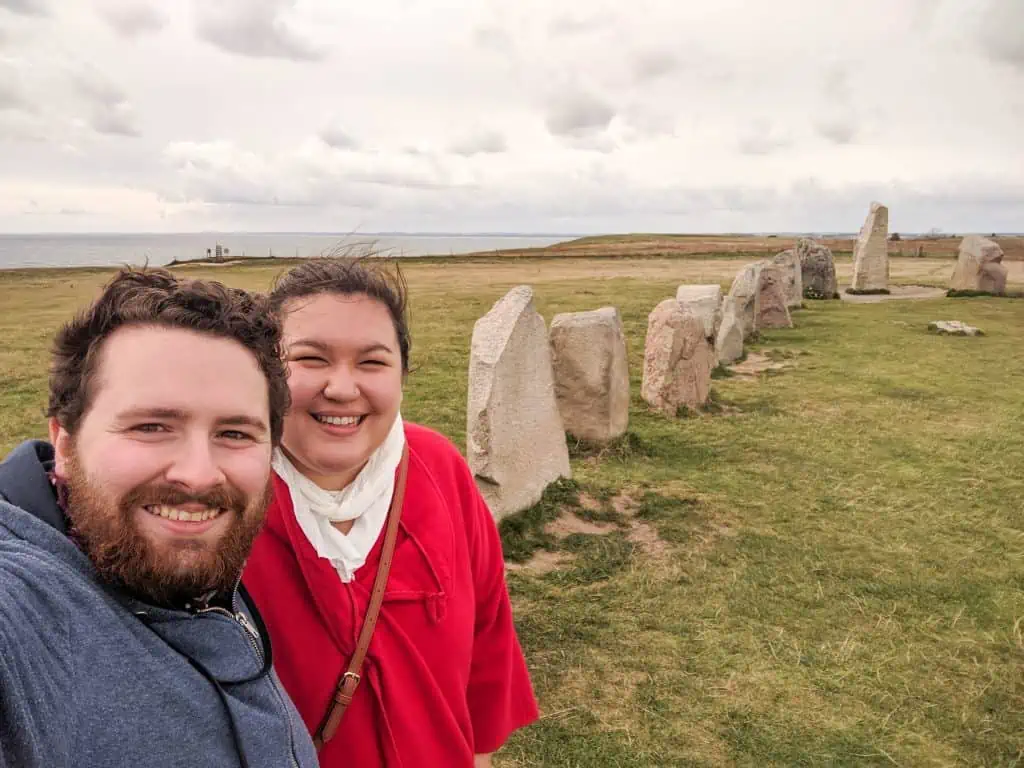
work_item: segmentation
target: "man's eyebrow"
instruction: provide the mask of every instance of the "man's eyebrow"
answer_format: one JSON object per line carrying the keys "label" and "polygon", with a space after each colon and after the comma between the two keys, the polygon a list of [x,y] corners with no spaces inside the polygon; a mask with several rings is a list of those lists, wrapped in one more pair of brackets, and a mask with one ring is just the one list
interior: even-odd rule
{"label": "man's eyebrow", "polygon": [[[183,421],[187,418],[186,412],[180,409],[170,408],[158,408],[137,408],[128,410],[117,415],[121,420],[152,419],[163,419]],[[216,420],[219,425],[228,426],[248,426],[264,432],[268,432],[268,427],[262,419],[242,414],[236,414]]]}
{"label": "man's eyebrow", "polygon": [[162,408],[158,407],[150,408],[141,407],[127,410],[119,413],[118,417],[123,420],[128,420],[144,418],[170,419],[177,420],[183,420],[187,417],[183,410],[174,408]]}
{"label": "man's eyebrow", "polygon": [[230,426],[248,426],[266,433],[268,428],[264,421],[258,418],[244,415],[235,415],[217,420],[219,425]]}

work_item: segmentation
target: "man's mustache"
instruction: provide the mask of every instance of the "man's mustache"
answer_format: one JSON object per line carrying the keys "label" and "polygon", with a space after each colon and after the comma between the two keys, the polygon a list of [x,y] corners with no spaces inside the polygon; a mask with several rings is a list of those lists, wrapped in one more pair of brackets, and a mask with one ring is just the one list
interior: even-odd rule
{"label": "man's mustache", "polygon": [[191,493],[179,487],[166,485],[152,485],[135,489],[122,499],[122,508],[126,510],[140,506],[182,506],[188,504],[197,504],[213,509],[224,509],[242,512],[247,508],[248,499],[244,493],[231,486],[220,486],[201,493]]}

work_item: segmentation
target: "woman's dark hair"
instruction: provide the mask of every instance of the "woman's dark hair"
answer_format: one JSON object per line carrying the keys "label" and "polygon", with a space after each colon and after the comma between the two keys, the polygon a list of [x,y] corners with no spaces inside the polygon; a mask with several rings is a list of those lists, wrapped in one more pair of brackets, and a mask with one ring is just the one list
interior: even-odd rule
{"label": "woman's dark hair", "polygon": [[407,284],[397,263],[391,269],[383,259],[368,257],[322,258],[309,261],[288,270],[277,278],[269,294],[271,309],[280,316],[285,304],[295,299],[325,294],[346,295],[365,295],[384,304],[390,314],[398,340],[403,373],[408,373],[411,342],[408,319]]}

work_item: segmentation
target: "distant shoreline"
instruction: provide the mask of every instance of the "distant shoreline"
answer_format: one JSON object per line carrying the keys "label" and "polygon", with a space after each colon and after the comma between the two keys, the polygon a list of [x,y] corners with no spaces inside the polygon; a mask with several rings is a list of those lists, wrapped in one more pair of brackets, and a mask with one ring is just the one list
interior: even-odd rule
{"label": "distant shoreline", "polygon": [[[758,259],[792,247],[800,237],[811,237],[827,245],[839,259],[850,255],[856,235],[846,233],[825,235],[785,234],[667,234],[634,233],[611,235],[589,235],[543,245],[529,245],[458,252],[404,255],[401,248],[389,247],[375,248],[372,238],[325,247],[320,253],[298,256],[237,254],[228,247],[219,259],[214,255],[190,259],[174,258],[154,266],[173,268],[286,265],[318,258],[368,255],[372,257],[401,262],[474,263],[527,259],[589,258],[593,259],[636,258],[677,258],[696,259],[741,258]],[[890,256],[894,258],[956,258],[962,234],[918,235],[893,233],[889,242]],[[118,263],[48,264],[20,264],[0,267],[0,274],[13,271],[70,270],[110,271],[131,262]],[[1004,250],[1006,261],[1024,260],[1024,235],[996,235],[995,239]],[[500,238],[507,240],[545,239],[540,235],[517,235]],[[11,236],[0,235],[0,244]]]}

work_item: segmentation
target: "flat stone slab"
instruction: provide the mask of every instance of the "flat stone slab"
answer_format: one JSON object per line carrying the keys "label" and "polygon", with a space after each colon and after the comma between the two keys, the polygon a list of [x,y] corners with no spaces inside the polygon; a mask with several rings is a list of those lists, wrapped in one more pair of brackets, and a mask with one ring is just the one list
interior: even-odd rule
{"label": "flat stone slab", "polygon": [[985,335],[980,329],[966,324],[960,321],[953,320],[951,321],[933,321],[928,324],[928,331],[942,335],[977,336]]}
{"label": "flat stone slab", "polygon": [[916,300],[942,298],[946,296],[947,289],[924,286],[889,286],[890,294],[847,294],[844,288],[840,293],[840,298],[844,301],[854,303],[875,303],[885,301],[908,300]]}

